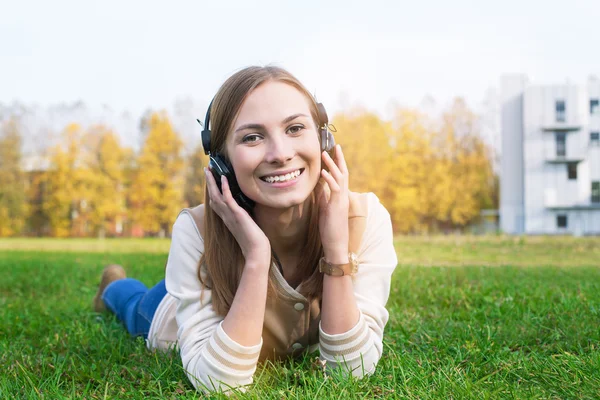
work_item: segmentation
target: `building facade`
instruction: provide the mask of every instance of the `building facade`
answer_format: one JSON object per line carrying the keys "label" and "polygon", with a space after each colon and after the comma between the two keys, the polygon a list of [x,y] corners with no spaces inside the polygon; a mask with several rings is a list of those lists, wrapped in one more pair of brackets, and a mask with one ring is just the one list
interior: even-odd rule
{"label": "building facade", "polygon": [[509,234],[551,234],[600,235],[600,81],[592,78],[584,85],[563,84],[542,86],[530,84],[525,75],[512,75],[501,78],[501,114],[502,153],[500,187],[500,226],[502,231]]}

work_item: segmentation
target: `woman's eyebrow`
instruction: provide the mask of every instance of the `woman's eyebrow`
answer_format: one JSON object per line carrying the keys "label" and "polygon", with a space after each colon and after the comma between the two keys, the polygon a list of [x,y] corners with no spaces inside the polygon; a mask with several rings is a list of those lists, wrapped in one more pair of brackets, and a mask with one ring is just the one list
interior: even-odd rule
{"label": "woman's eyebrow", "polygon": [[235,130],[234,132],[238,132],[247,129],[263,129],[264,127],[265,126],[261,124],[251,123],[250,124],[246,124],[242,125]]}
{"label": "woman's eyebrow", "polygon": [[[246,129],[264,129],[264,125],[255,123],[248,123],[250,124],[245,124],[238,127],[234,132],[237,132],[242,131]],[[308,116],[302,113],[299,113],[288,116],[282,121],[282,125],[288,123],[293,120],[300,117],[307,117],[308,119]]]}
{"label": "woman's eyebrow", "polygon": [[300,113],[296,113],[298,114],[294,114],[290,116],[289,116],[282,121],[282,124],[285,124],[299,117],[308,117],[307,115]]}

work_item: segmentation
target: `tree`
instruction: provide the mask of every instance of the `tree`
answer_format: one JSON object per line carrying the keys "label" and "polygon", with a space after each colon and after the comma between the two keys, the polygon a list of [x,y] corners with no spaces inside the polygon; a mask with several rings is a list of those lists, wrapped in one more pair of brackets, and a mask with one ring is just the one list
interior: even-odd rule
{"label": "tree", "polygon": [[207,163],[206,161],[207,157],[204,153],[203,145],[199,145],[192,154],[188,157],[184,194],[184,199],[188,207],[193,207],[204,202],[205,176],[203,168]]}
{"label": "tree", "polygon": [[66,237],[72,235],[75,221],[79,218],[79,208],[81,200],[81,180],[77,170],[80,166],[81,127],[77,124],[69,124],[62,133],[64,145],[58,145],[50,150],[50,167],[42,177],[45,191],[42,203],[42,209],[49,222],[51,236]]}
{"label": "tree", "polygon": [[109,230],[116,234],[121,233],[123,221],[126,214],[126,199],[125,194],[127,161],[130,156],[131,151],[121,147],[119,140],[115,133],[103,125],[96,125],[89,129],[85,137],[85,163],[81,172],[83,181],[85,208],[84,212],[93,233],[103,238]]}
{"label": "tree", "polygon": [[435,203],[432,193],[439,184],[440,171],[433,145],[435,139],[434,132],[434,125],[427,117],[416,110],[404,109],[399,109],[396,113],[393,123],[394,128],[392,144],[394,157],[392,167],[393,173],[387,181],[392,193],[392,200],[389,205],[390,212],[395,229],[403,233],[414,232],[427,232],[432,223],[432,209]]}
{"label": "tree", "polygon": [[134,221],[147,231],[154,234],[163,235],[167,233],[182,205],[183,179],[183,172],[184,162],[181,154],[183,145],[165,113],[152,113],[147,122],[148,133],[137,162],[137,169],[129,196],[131,206],[130,211]]}
{"label": "tree", "polygon": [[361,110],[335,116],[334,122],[337,129],[336,139],[343,147],[350,174],[350,188],[356,191],[374,191],[390,213],[395,230],[404,233],[427,233],[462,228],[478,217],[482,207],[493,203],[493,177],[490,152],[479,134],[479,119],[462,100],[456,100],[439,120],[413,109],[398,108],[392,121],[384,121],[374,114]]}
{"label": "tree", "polygon": [[348,113],[336,115],[333,120],[335,130],[334,135],[336,140],[342,147],[345,159],[348,166],[350,179],[350,188],[354,191],[371,191],[378,195],[383,202],[390,200],[389,184],[386,180],[392,173],[393,157],[390,141],[392,131],[391,124],[382,120],[375,114],[356,109]]}
{"label": "tree", "polygon": [[0,237],[15,235],[21,233],[24,225],[26,214],[26,203],[24,174],[21,168],[21,162],[22,156],[21,152],[22,138],[17,121],[14,119],[10,119],[2,125],[2,129],[0,133]]}
{"label": "tree", "polygon": [[446,170],[445,176],[449,178],[446,182],[447,187],[452,189],[446,191],[446,198],[438,198],[437,218],[442,222],[453,227],[463,227],[479,217],[481,208],[493,204],[494,180],[492,151],[485,143],[480,134],[479,118],[470,110],[462,99],[455,99],[451,107],[443,116],[443,121],[441,131],[444,145],[443,160]]}

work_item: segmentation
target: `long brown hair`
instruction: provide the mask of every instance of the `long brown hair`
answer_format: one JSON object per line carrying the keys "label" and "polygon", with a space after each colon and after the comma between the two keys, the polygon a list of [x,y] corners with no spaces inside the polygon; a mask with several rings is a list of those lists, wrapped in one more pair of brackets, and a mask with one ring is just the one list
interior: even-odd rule
{"label": "long brown hair", "polygon": [[[212,290],[212,301],[215,311],[222,316],[226,315],[230,308],[241,279],[244,262],[243,254],[236,240],[218,215],[210,207],[205,206],[204,219],[204,251],[199,262],[198,277],[204,285]],[[283,68],[272,66],[259,67],[253,66],[239,71],[226,80],[214,97],[210,115],[211,131],[211,152],[217,152],[226,155],[226,139],[233,126],[242,104],[251,91],[267,81],[278,81],[291,85],[305,95],[309,102],[312,117],[317,129],[324,123],[320,121],[317,104],[313,96],[296,78]],[[321,298],[323,279],[317,268],[319,259],[323,253],[318,226],[318,210],[317,201],[322,189],[322,182],[318,183],[311,196],[308,232],[297,268],[296,277],[303,281],[301,291],[304,296],[312,298]],[[268,295],[271,298],[278,295],[274,283],[273,259],[271,259]],[[209,198],[208,189],[205,189],[205,204]]]}

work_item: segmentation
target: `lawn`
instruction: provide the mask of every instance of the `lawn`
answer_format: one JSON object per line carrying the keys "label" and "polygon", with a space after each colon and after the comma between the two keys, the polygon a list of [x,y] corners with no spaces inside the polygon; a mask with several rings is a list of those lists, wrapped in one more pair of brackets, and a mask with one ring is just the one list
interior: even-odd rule
{"label": "lawn", "polygon": [[[296,361],[258,367],[254,385],[240,398],[271,399],[428,398],[600,398],[600,238],[422,237],[400,237],[396,242],[400,263],[394,275],[384,345],[384,355],[375,374],[362,380],[347,380],[324,376],[312,355]],[[1,239],[0,244],[0,365],[0,398],[192,398],[199,397],[185,377],[176,354],[164,354],[147,351],[142,340],[130,338],[113,317],[92,312],[90,306],[103,266],[111,261],[125,265],[129,274],[150,285],[162,278],[169,240],[103,240]]]}

